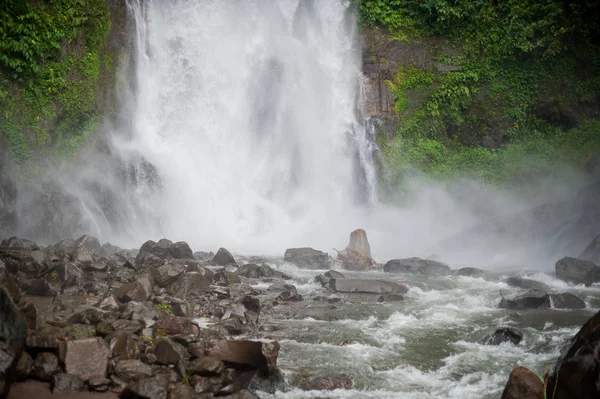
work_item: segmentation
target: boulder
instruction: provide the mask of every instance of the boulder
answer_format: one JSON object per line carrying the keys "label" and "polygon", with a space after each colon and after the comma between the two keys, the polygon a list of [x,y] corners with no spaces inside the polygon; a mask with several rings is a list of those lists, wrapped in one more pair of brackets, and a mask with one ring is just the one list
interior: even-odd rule
{"label": "boulder", "polygon": [[114,367],[114,375],[123,380],[128,381],[139,380],[139,379],[152,376],[152,367],[144,363],[137,359],[130,359],[128,360],[119,360],[115,362]]}
{"label": "boulder", "polygon": [[330,259],[327,253],[310,248],[305,247],[303,248],[295,248],[287,249],[284,255],[284,260],[294,264],[300,268],[311,269],[329,269],[331,265]]}
{"label": "boulder", "polygon": [[337,271],[334,270],[330,270],[324,273],[325,278],[326,277],[336,279],[342,279],[346,277],[341,273]]}
{"label": "boulder", "polygon": [[544,390],[544,383],[537,375],[528,369],[522,366],[517,366],[511,373],[502,394],[501,399],[544,399],[545,395]]}
{"label": "boulder", "polygon": [[409,289],[406,285],[390,281],[363,279],[330,279],[329,286],[334,292],[351,293],[366,293],[373,294],[394,293],[403,294],[407,293]]}
{"label": "boulder", "polygon": [[265,374],[273,374],[277,369],[276,365],[279,348],[279,343],[275,341],[265,342],[242,340],[223,340],[221,341],[212,342],[207,350],[207,355],[214,358],[243,368],[250,367],[258,370]]}
{"label": "boulder", "polygon": [[455,271],[454,273],[459,276],[473,277],[475,278],[482,277],[484,273],[483,270],[477,268],[471,267],[465,267]]}
{"label": "boulder", "polygon": [[273,269],[265,264],[260,266],[251,263],[242,266],[235,271],[235,275],[251,278],[274,278],[291,279],[291,277],[283,273]]}
{"label": "boulder", "polygon": [[0,286],[3,286],[6,290],[10,297],[14,303],[19,303],[21,296],[21,292],[16,280],[6,269],[1,259],[0,261]]}
{"label": "boulder", "polygon": [[53,353],[47,352],[40,352],[36,357],[32,368],[31,375],[43,381],[50,381],[52,376],[61,372],[58,359]]}
{"label": "boulder", "polygon": [[59,373],[51,377],[51,388],[53,394],[61,394],[73,392],[80,392],[86,390],[85,382],[79,377],[75,375],[63,373]]}
{"label": "boulder", "polygon": [[350,241],[347,247],[343,250],[338,252],[337,259],[341,262],[343,269],[350,270],[369,270],[375,263],[373,259],[372,259],[370,246],[367,237],[366,232],[362,229],[357,229],[350,234]]}
{"label": "boulder", "polygon": [[221,247],[213,258],[211,262],[219,266],[233,265],[237,264],[232,254],[226,249]]}
{"label": "boulder", "polygon": [[149,299],[149,298],[152,293],[152,281],[147,275],[143,275],[134,282],[130,283],[124,284],[115,290],[114,293],[115,297],[121,302],[124,303],[132,301],[140,302],[144,302]]}
{"label": "boulder", "polygon": [[205,376],[218,375],[225,369],[225,365],[221,360],[208,356],[202,356],[190,362],[189,366],[193,373],[198,375]]}
{"label": "boulder", "polygon": [[224,287],[228,286],[232,284],[239,284],[242,282],[236,273],[230,272],[225,269],[221,269],[214,273],[213,278],[213,284]]}
{"label": "boulder", "polygon": [[384,266],[383,271],[390,273],[405,273],[431,275],[447,275],[452,273],[450,267],[440,262],[433,260],[428,260],[414,257],[412,258],[389,260]]}
{"label": "boulder", "polygon": [[138,257],[143,256],[148,253],[158,257],[162,259],[168,259],[172,258],[171,253],[171,249],[172,241],[166,239],[162,239],[157,242],[150,240],[146,241],[139,249]]}
{"label": "boulder", "polygon": [[153,270],[153,276],[156,283],[159,287],[166,288],[172,284],[186,271],[187,267],[183,264],[167,261],[166,263],[159,267]]}
{"label": "boulder", "polygon": [[102,246],[98,240],[98,239],[92,236],[88,235],[83,235],[77,239],[74,243],[74,248],[80,247],[84,247],[93,254],[100,255],[102,251]]}
{"label": "boulder", "polygon": [[203,267],[202,270],[197,272],[188,272],[180,275],[176,281],[168,287],[167,292],[171,295],[177,298],[186,299],[188,295],[201,293],[207,291],[212,283],[213,279],[213,273],[209,270]]}
{"label": "boulder", "polygon": [[34,242],[30,240],[20,238],[13,236],[0,242],[0,248],[4,248],[8,249],[28,251],[33,251],[40,250],[40,247]]}
{"label": "boulder", "polygon": [[143,378],[128,385],[122,393],[120,397],[123,399],[168,399],[168,391],[169,383],[166,379],[159,377],[149,377],[147,378]]}
{"label": "boulder", "polygon": [[600,235],[598,235],[584,250],[579,256],[579,259],[592,262],[596,264],[600,264]]}
{"label": "boulder", "polygon": [[168,365],[177,365],[182,360],[188,359],[189,355],[187,351],[184,346],[170,339],[161,339],[156,345],[154,349],[154,354],[155,354],[157,363]]}
{"label": "boulder", "polygon": [[155,323],[153,327],[156,331],[161,330],[165,334],[170,336],[173,335],[179,335],[198,334],[199,330],[198,326],[189,318],[185,317],[172,316],[168,315],[164,315],[159,321]]}
{"label": "boulder", "polygon": [[61,341],[59,345],[59,357],[67,373],[77,376],[87,381],[92,377],[97,376],[106,377],[107,368],[110,351],[108,347],[101,338],[91,338],[87,339],[82,339],[71,341]]}
{"label": "boulder", "polygon": [[527,278],[516,276],[507,278],[506,283],[510,286],[530,290],[546,291],[550,291],[552,289],[548,285],[542,282]]}
{"label": "boulder", "polygon": [[377,299],[378,302],[399,302],[404,300],[403,296],[399,294],[395,294],[385,293],[387,294],[380,295]]}
{"label": "boulder", "polygon": [[18,363],[23,351],[26,334],[26,323],[25,318],[17,308],[6,290],[0,285],[0,397],[7,396],[15,376]]}
{"label": "boulder", "polygon": [[558,261],[555,266],[556,277],[562,280],[579,284],[591,285],[593,283],[600,282],[600,267],[594,263],[591,262],[570,257],[565,257]]}
{"label": "boulder", "polygon": [[309,391],[316,390],[320,391],[341,389],[346,390],[353,388],[353,382],[350,376],[343,374],[333,374],[335,375],[317,376],[296,376],[292,377],[292,384],[299,387],[300,389]]}
{"label": "boulder", "polygon": [[531,290],[524,294],[516,296],[512,299],[503,298],[498,305],[499,308],[514,309],[528,309],[545,308],[568,309],[586,308],[585,303],[581,299],[574,295],[569,293],[548,293],[541,291]]}
{"label": "boulder", "polygon": [[125,360],[138,359],[140,355],[140,350],[136,340],[135,340],[133,335],[128,333],[123,332],[119,332],[111,339],[110,344],[110,352],[112,356],[120,360]]}
{"label": "boulder", "polygon": [[521,341],[523,337],[522,332],[512,328],[501,328],[483,338],[480,342],[484,345],[500,345],[501,343],[508,342],[512,343],[514,345],[518,345]]}
{"label": "boulder", "polygon": [[51,287],[51,286],[46,280],[42,279],[36,279],[31,281],[31,283],[27,291],[27,295],[38,296],[54,296],[59,292],[55,288]]}
{"label": "boulder", "polygon": [[569,399],[573,398],[590,399],[600,397],[600,387],[597,382],[599,378],[600,360],[597,355],[600,350],[600,311],[588,320],[569,343],[569,347],[563,352],[556,365],[553,372],[549,376],[546,392],[547,398],[560,399]]}
{"label": "boulder", "polygon": [[170,252],[171,256],[175,259],[193,259],[194,257],[193,252],[190,247],[186,242],[181,241],[174,243],[170,247]]}
{"label": "boulder", "polygon": [[20,357],[16,367],[16,381],[22,381],[27,379],[32,369],[34,361],[32,357],[25,351],[23,351]]}

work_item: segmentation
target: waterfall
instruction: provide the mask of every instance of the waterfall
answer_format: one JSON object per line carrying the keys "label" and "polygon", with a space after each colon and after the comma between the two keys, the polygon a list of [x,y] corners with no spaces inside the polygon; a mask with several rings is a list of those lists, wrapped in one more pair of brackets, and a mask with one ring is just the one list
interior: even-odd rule
{"label": "waterfall", "polygon": [[136,23],[136,77],[131,140],[116,143],[120,150],[143,155],[139,159],[152,165],[160,177],[161,190],[140,189],[138,194],[153,205],[147,210],[160,222],[155,231],[137,232],[145,238],[159,234],[174,239],[183,239],[196,246],[212,248],[222,245],[253,252],[278,251],[293,245],[341,246],[349,232],[360,225],[357,214],[376,203],[376,177],[372,154],[374,150],[373,125],[358,116],[357,102],[360,95],[361,55],[355,18],[348,1],[337,0],[219,1],[178,0],[169,2],[130,0],[129,6]]}

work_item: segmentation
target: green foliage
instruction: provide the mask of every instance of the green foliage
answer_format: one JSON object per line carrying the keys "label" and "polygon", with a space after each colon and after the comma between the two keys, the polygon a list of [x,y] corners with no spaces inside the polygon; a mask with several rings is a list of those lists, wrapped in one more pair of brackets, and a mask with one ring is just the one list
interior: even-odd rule
{"label": "green foliage", "polygon": [[182,383],[188,385],[190,384],[191,380],[191,379],[195,373],[196,370],[191,366],[189,366],[186,371],[182,378]]}
{"label": "green foliage", "polygon": [[105,45],[110,31],[110,22],[108,9],[104,0],[60,0],[49,2],[14,0],[5,0],[0,11],[0,134],[7,141],[12,157],[19,163],[25,163],[38,154],[49,154],[60,160],[68,160],[73,156],[100,120],[97,105],[97,96],[100,91],[101,73],[102,68],[112,68],[112,62],[106,53]]}
{"label": "green foliage", "polygon": [[[364,25],[386,27],[390,40],[402,39],[424,43],[432,36],[447,38],[445,48],[432,48],[436,54],[434,60],[443,67],[434,69],[402,64],[397,71],[390,71],[393,78],[386,83],[396,97],[395,108],[400,121],[394,139],[378,138],[386,163],[386,178],[398,183],[416,167],[431,176],[442,179],[469,176],[494,184],[510,184],[535,182],[567,166],[583,166],[598,150],[600,109],[593,110],[600,87],[600,39],[598,19],[590,16],[591,12],[600,12],[598,2],[552,0],[544,2],[532,0],[481,1],[463,0],[362,0],[360,4],[360,17]],[[559,108],[576,110],[581,106],[593,109],[584,116],[588,122],[576,127],[561,120]]]}
{"label": "green foliage", "polygon": [[156,308],[158,311],[169,312],[171,311],[171,305],[167,303],[160,303],[156,305]]}

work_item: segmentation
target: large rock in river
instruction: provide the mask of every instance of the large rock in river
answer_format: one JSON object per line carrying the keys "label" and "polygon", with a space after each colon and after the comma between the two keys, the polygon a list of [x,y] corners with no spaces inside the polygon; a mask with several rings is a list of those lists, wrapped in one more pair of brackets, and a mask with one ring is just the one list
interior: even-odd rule
{"label": "large rock in river", "polygon": [[586,306],[585,302],[573,294],[567,293],[550,293],[534,290],[532,290],[524,294],[519,295],[511,299],[503,298],[498,305],[499,308],[514,309],[531,309],[544,308],[567,309],[578,309],[585,308]]}
{"label": "large rock in river", "polygon": [[344,278],[340,279],[331,279],[329,282],[329,286],[334,292],[351,293],[368,293],[372,294],[395,293],[403,294],[407,292],[409,288],[406,285],[390,281],[363,279],[349,279]]}
{"label": "large rock in river", "polygon": [[327,253],[307,247],[302,248],[295,248],[287,249],[284,256],[284,261],[292,263],[301,268],[310,269],[327,269],[331,267],[329,256]]}
{"label": "large rock in river", "polygon": [[600,344],[600,311],[586,322],[571,342],[570,346],[561,356],[555,367],[554,371],[549,377],[546,392],[547,398],[560,399],[569,399],[573,398],[584,399],[600,398],[600,386],[598,382],[600,378]]}
{"label": "large rock in river", "polygon": [[350,241],[347,247],[338,253],[337,258],[342,264],[342,268],[349,270],[367,270],[375,264],[371,256],[371,252],[366,233],[363,229],[357,229],[350,234]]}
{"label": "large rock in river", "polygon": [[508,381],[502,394],[501,399],[544,399],[544,385],[541,379],[534,373],[528,369],[522,366],[517,366],[511,373]]}
{"label": "large rock in river", "polygon": [[600,266],[597,265],[591,262],[570,257],[565,257],[556,262],[555,267],[556,277],[562,280],[579,284],[583,284],[590,285],[596,282],[600,282]]}
{"label": "large rock in river", "polygon": [[600,235],[598,235],[585,249],[579,256],[578,258],[584,260],[592,262],[596,264],[600,264]]}
{"label": "large rock in river", "polygon": [[433,260],[427,260],[416,257],[411,258],[399,259],[394,259],[387,262],[383,268],[384,272],[393,273],[406,273],[430,275],[447,275],[452,273],[450,267],[440,262]]}

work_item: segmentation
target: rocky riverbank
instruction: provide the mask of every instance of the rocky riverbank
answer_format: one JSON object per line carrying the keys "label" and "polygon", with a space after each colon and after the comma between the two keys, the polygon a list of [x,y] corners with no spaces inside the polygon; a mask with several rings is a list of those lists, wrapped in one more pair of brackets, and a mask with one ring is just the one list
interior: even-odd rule
{"label": "rocky riverbank", "polygon": [[[10,398],[41,392],[67,398],[75,392],[103,392],[106,397],[141,398],[208,398],[218,396],[249,398],[292,391],[319,391],[321,398],[336,389],[351,392],[370,390],[359,376],[329,367],[326,372],[290,366],[289,354],[284,353],[285,367],[277,363],[288,340],[338,347],[350,347],[360,342],[372,342],[375,337],[364,331],[359,335],[312,330],[293,330],[293,324],[307,320],[321,320],[327,323],[351,319],[392,318],[401,307],[410,308],[413,293],[433,292],[457,281],[481,281],[499,279],[485,271],[471,267],[454,270],[440,261],[415,258],[389,260],[384,266],[372,260],[365,231],[352,232],[350,244],[334,259],[327,253],[309,248],[290,248],[282,258],[235,257],[223,247],[215,253],[194,252],[186,242],[148,241],[138,249],[125,250],[87,235],[43,247],[27,240],[13,237],[0,242],[0,333],[1,339],[0,390]],[[576,294],[555,289],[530,276],[513,275],[498,284],[508,289],[497,293],[496,306],[499,312],[572,310],[579,320],[586,318],[590,307],[599,303],[593,291],[581,298]],[[561,279],[591,285],[598,282],[595,266],[592,262],[565,257],[556,264],[556,273]],[[490,324],[476,342],[481,345],[522,345],[523,331]],[[436,364],[422,361],[422,367],[432,367]],[[593,242],[585,253],[594,252]],[[351,270],[328,270],[341,267]]]}

